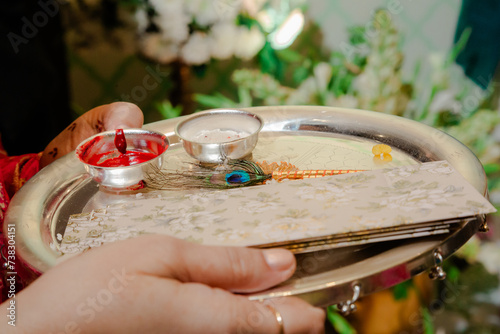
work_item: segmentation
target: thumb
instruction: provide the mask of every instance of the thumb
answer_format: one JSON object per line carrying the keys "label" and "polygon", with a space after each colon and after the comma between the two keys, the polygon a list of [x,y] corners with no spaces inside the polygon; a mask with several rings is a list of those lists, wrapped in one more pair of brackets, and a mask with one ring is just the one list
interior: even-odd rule
{"label": "thumb", "polygon": [[122,128],[141,128],[143,124],[143,114],[141,110],[134,104],[123,102],[116,102],[106,106],[106,107],[101,110],[97,110],[101,113],[100,118],[102,121],[104,128],[103,130],[112,130]]}

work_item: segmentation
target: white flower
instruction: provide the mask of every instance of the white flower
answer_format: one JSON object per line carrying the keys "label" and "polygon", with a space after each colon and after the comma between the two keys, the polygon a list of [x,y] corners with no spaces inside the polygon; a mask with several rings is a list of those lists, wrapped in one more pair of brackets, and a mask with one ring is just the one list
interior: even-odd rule
{"label": "white flower", "polygon": [[341,95],[343,96],[339,96],[336,100],[334,106],[348,108],[358,108],[358,102],[357,98],[351,95]]}
{"label": "white flower", "polygon": [[178,0],[149,0],[150,5],[152,6],[157,14],[161,16],[174,17],[183,14],[184,9],[183,8],[183,2]]}
{"label": "white flower", "polygon": [[181,52],[181,56],[185,63],[191,65],[200,65],[205,63],[210,60],[210,42],[206,34],[199,32],[194,32],[191,36],[186,44],[182,47]]}
{"label": "white flower", "polygon": [[355,96],[351,95],[342,95],[338,97],[334,97],[336,95],[331,92],[326,92],[325,97],[325,105],[335,107],[337,107],[355,109],[359,107],[359,103],[357,98]]}
{"label": "white flower", "polygon": [[494,242],[484,242],[481,246],[479,252],[477,256],[478,260],[482,263],[489,272],[493,274],[500,274],[500,241]]}
{"label": "white flower", "polygon": [[255,17],[264,31],[268,33],[272,32],[276,27],[276,24],[272,17],[267,11],[263,10],[258,13]]}
{"label": "white flower", "polygon": [[211,30],[210,37],[210,51],[213,58],[218,59],[227,59],[234,55],[235,46],[238,36],[238,31],[237,27],[233,24],[229,23],[218,23],[213,26]]}
{"label": "white flower", "polygon": [[185,11],[191,15],[194,19],[198,25],[204,26],[208,26],[217,22],[221,20],[226,14],[226,7],[231,8],[231,6],[226,4],[227,0],[226,1],[216,0],[215,1],[209,0],[188,0],[184,1],[184,5]]}
{"label": "white flower", "polygon": [[435,69],[442,69],[444,66],[445,62],[445,58],[443,54],[439,53],[432,53],[428,56],[428,60],[431,66]]}
{"label": "white flower", "polygon": [[262,8],[266,1],[267,0],[241,0],[240,2],[242,3],[242,8],[252,17],[256,17],[259,12]]}
{"label": "white flower", "polygon": [[184,11],[190,15],[193,16],[199,11],[199,8],[205,0],[184,0],[183,3],[184,7]]}
{"label": "white flower", "polygon": [[320,91],[325,91],[330,80],[332,75],[332,68],[328,63],[322,62],[315,66],[314,70],[314,76],[316,80],[317,88]]}
{"label": "white flower", "polygon": [[150,3],[154,9],[157,15],[153,19],[154,23],[159,27],[163,35],[163,39],[172,41],[178,43],[180,43],[188,39],[189,29],[188,25],[192,19],[184,11],[182,1],[164,0],[151,0]]}
{"label": "white flower", "polygon": [[438,113],[442,111],[451,111],[452,113],[459,114],[461,110],[461,103],[455,99],[456,93],[454,90],[450,89],[438,92],[434,97],[429,107],[429,111],[432,113]]}
{"label": "white flower", "polygon": [[286,104],[294,105],[307,104],[311,103],[313,99],[317,92],[316,89],[316,83],[314,77],[309,77],[301,83],[299,87],[291,93],[287,99]]}
{"label": "white flower", "polygon": [[446,62],[445,58],[443,54],[434,53],[429,56],[429,63],[431,64],[432,70],[431,82],[435,85],[442,87],[447,87],[449,83],[450,79],[450,74],[446,67]]}
{"label": "white flower", "polygon": [[196,22],[202,26],[208,26],[217,22],[220,18],[219,14],[215,9],[214,5],[210,4],[206,5],[202,8],[202,9],[195,17]]}
{"label": "white flower", "polygon": [[178,46],[162,39],[160,34],[147,34],[141,38],[140,43],[141,48],[144,55],[149,58],[157,60],[160,63],[169,63],[175,60],[178,56],[179,51]]}
{"label": "white flower", "polygon": [[223,21],[229,22],[235,20],[242,7],[242,0],[209,0],[206,2],[210,2],[211,6],[217,15],[217,21]]}
{"label": "white flower", "polygon": [[375,75],[372,75],[369,69],[357,76],[354,80],[353,85],[356,91],[358,91],[360,95],[366,98],[370,98],[375,96],[378,92],[379,84]]}
{"label": "white flower", "polygon": [[187,40],[189,36],[189,19],[185,14],[179,13],[181,14],[173,16],[171,15],[166,15],[156,16],[153,21],[157,24],[160,29],[163,36],[163,39],[179,44]]}
{"label": "white flower", "polygon": [[149,24],[149,23],[146,11],[143,9],[138,9],[135,13],[135,15],[134,16],[137,23],[137,29],[139,32],[140,33],[144,32],[147,28]]}
{"label": "white flower", "polygon": [[264,36],[259,29],[254,25],[250,30],[245,27],[241,26],[238,30],[238,36],[236,45],[235,52],[236,57],[246,60],[248,60],[255,56],[262,48],[265,44],[265,40]]}

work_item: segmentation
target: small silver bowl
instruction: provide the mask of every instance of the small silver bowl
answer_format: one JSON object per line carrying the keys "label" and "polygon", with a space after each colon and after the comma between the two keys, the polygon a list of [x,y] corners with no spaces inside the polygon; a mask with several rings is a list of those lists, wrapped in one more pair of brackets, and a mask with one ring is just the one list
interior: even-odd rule
{"label": "small silver bowl", "polygon": [[95,159],[99,157],[99,162],[118,157],[120,154],[116,148],[114,141],[116,132],[114,131],[106,131],[93,136],[80,143],[76,150],[76,154],[79,159],[85,166],[86,171],[91,175],[93,179],[101,185],[106,187],[120,189],[134,186],[139,184],[144,179],[144,175],[150,171],[152,167],[161,168],[166,151],[169,145],[168,139],[166,135],[159,132],[142,129],[123,129],[127,145],[127,151],[132,150],[138,152],[149,153],[154,156],[149,160],[128,166],[110,167],[104,167],[96,165]]}
{"label": "small silver bowl", "polygon": [[257,143],[259,133],[263,126],[263,120],[258,116],[252,113],[240,110],[228,109],[216,109],[197,113],[177,124],[175,128],[175,133],[182,141],[185,151],[191,156],[201,162],[210,163],[219,163],[229,159],[239,159],[244,157],[251,153]]}

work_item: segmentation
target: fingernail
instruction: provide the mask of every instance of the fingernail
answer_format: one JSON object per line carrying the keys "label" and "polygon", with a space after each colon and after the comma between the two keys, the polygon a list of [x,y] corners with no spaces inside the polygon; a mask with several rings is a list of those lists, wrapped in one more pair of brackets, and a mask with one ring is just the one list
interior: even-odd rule
{"label": "fingernail", "polygon": [[295,259],[292,253],[286,250],[282,249],[269,249],[263,251],[264,256],[267,263],[273,270],[280,271],[284,270],[289,269],[295,265]]}

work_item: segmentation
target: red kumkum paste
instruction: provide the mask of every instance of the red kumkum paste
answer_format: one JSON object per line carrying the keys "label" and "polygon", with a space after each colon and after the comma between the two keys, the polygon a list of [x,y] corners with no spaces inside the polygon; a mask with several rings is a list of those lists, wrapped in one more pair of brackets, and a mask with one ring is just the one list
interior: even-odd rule
{"label": "red kumkum paste", "polygon": [[107,159],[101,162],[99,161],[104,157],[109,155],[113,152],[108,152],[94,155],[89,158],[87,163],[95,166],[102,167],[118,167],[129,166],[142,163],[150,160],[158,156],[153,153],[143,152],[131,150],[127,150],[125,154],[120,154],[119,156]]}
{"label": "red kumkum paste", "polygon": [[[116,148],[120,153],[120,155],[110,158],[105,159],[107,156],[113,156],[114,151],[111,151],[99,154],[96,154],[88,158],[86,162],[92,165],[102,167],[120,167],[129,166],[142,163],[150,160],[158,156],[156,154],[152,153],[133,150],[127,150],[127,146],[126,139],[124,134],[123,129],[117,129],[115,133],[115,137],[114,142]],[[105,160],[101,161],[104,158]]]}

